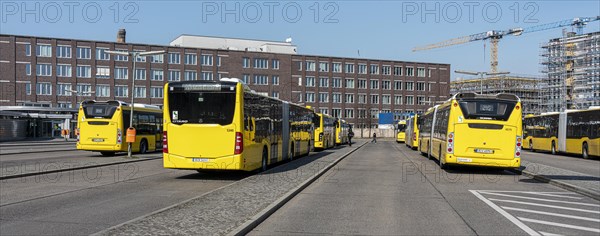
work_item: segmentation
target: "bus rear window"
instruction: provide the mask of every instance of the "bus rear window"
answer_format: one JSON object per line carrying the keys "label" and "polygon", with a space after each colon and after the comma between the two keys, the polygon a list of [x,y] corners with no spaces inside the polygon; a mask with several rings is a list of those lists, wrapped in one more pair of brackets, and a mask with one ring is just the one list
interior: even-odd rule
{"label": "bus rear window", "polygon": [[499,120],[504,121],[508,120],[517,102],[506,101],[492,100],[481,100],[463,100],[459,101],[460,109],[461,107],[462,112],[466,119]]}
{"label": "bus rear window", "polygon": [[397,126],[397,130],[400,132],[405,132],[406,128],[406,125],[404,124],[398,124]]}
{"label": "bus rear window", "polygon": [[104,118],[111,119],[114,114],[118,106],[118,105],[111,104],[105,103],[104,104],[100,103],[96,103],[94,104],[90,104],[88,105],[84,104],[83,107],[84,114],[86,118]]}
{"label": "bus rear window", "polygon": [[196,124],[217,124],[222,125],[231,124],[233,119],[236,99],[235,98],[235,92],[169,92],[169,113],[172,123],[177,124],[191,123]]}

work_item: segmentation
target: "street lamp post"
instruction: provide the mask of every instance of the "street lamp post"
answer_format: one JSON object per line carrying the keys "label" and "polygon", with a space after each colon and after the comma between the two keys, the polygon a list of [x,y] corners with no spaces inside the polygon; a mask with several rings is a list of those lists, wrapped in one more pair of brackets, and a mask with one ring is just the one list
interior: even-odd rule
{"label": "street lamp post", "polygon": [[[109,54],[125,56],[129,56],[133,61],[132,76],[132,85],[131,102],[130,109],[131,107],[130,118],[130,125],[128,130],[133,129],[134,105],[135,82],[136,62],[138,57],[143,57],[155,55],[164,54],[165,52],[164,50],[158,51],[151,51],[143,52],[133,51],[129,52],[117,51],[110,51],[106,50],[105,53]],[[132,158],[132,142],[128,142],[128,158]]]}
{"label": "street lamp post", "polygon": [[480,75],[480,94],[483,94],[483,77],[486,75],[503,75],[511,73],[509,72],[475,72],[469,71],[455,70],[454,72],[459,74],[476,75]]}

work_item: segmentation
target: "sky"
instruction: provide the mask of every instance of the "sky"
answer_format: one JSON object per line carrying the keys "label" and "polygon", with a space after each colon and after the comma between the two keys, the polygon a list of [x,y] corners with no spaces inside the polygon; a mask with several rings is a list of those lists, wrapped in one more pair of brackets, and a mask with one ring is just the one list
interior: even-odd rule
{"label": "sky", "polygon": [[[300,54],[441,63],[451,64],[452,70],[489,71],[490,41],[477,41],[431,50],[412,52],[413,48],[454,38],[494,30],[505,30],[517,27],[523,28],[580,17],[592,17],[600,15],[600,1],[400,1],[167,1],[162,0],[140,1],[18,1],[2,0],[0,4],[0,34],[10,34],[108,41],[115,41],[117,30],[124,27],[127,31],[127,42],[166,45],[180,34],[243,38],[282,41],[291,37]],[[504,37],[499,44],[499,71],[520,75],[540,75],[541,45],[550,39],[562,36],[563,28],[556,28],[543,31]],[[583,33],[600,31],[600,20],[586,26]],[[452,81],[458,76],[470,78],[452,73]],[[565,27],[569,31],[574,31],[573,27]]]}

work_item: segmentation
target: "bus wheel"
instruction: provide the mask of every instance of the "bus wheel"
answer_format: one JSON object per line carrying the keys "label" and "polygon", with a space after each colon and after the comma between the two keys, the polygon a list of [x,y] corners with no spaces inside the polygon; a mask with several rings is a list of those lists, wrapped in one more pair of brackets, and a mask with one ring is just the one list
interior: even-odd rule
{"label": "bus wheel", "polygon": [[556,146],[554,141],[552,141],[551,153],[552,155],[556,155],[557,151],[556,153]]}
{"label": "bus wheel", "polygon": [[583,143],[582,148],[582,157],[585,159],[589,159],[588,147],[587,143]]}
{"label": "bus wheel", "polygon": [[145,154],[147,152],[148,148],[148,144],[146,140],[147,139],[143,139],[140,144],[139,153],[141,154]]}
{"label": "bus wheel", "polygon": [[534,149],[532,140],[529,140],[529,145],[530,151],[534,152],[535,150]]}
{"label": "bus wheel", "polygon": [[266,148],[263,148],[262,158],[262,162],[261,171],[265,171],[267,170],[267,166],[268,152]]}
{"label": "bus wheel", "polygon": [[447,169],[447,166],[444,162],[443,164],[443,159],[444,159],[445,162],[445,158],[443,158],[442,158],[441,151],[441,146],[440,146],[438,155],[439,161],[439,165],[441,169]]}
{"label": "bus wheel", "polygon": [[113,152],[101,152],[100,151],[101,155],[106,156],[113,156],[116,154]]}

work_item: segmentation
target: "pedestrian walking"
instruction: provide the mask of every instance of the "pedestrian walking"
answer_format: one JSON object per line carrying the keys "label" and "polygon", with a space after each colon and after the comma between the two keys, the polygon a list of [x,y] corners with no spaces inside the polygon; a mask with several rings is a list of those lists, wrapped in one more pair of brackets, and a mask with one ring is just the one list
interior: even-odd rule
{"label": "pedestrian walking", "polygon": [[352,143],[351,139],[353,138],[354,134],[352,130],[350,130],[348,134],[348,140],[349,146],[352,146]]}
{"label": "pedestrian walking", "polygon": [[373,138],[371,142],[374,143],[378,142],[377,141],[376,138],[377,140],[376,135],[376,133],[373,133]]}

